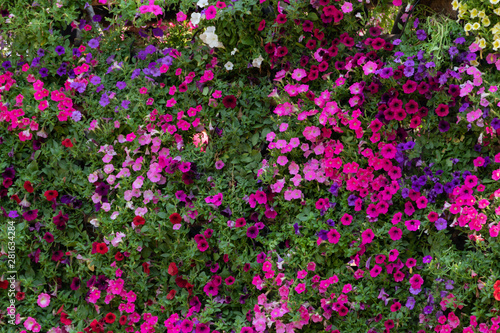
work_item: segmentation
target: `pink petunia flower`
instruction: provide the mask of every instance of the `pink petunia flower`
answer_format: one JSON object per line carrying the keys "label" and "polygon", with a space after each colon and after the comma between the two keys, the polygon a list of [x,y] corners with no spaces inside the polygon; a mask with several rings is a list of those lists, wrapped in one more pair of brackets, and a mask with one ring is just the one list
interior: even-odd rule
{"label": "pink petunia flower", "polygon": [[43,308],[47,307],[50,303],[50,295],[49,295],[45,293],[41,293],[38,297],[37,302],[38,305]]}
{"label": "pink petunia flower", "polygon": [[304,283],[300,283],[295,287],[295,291],[299,294],[303,293],[306,289],[306,285]]}

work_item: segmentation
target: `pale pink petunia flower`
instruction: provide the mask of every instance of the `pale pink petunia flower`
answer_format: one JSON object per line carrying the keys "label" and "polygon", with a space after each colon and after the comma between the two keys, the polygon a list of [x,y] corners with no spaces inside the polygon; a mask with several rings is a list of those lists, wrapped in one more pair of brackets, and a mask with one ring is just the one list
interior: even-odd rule
{"label": "pale pink petunia flower", "polygon": [[352,12],[353,7],[351,3],[349,2],[345,2],[342,6],[341,8],[344,13],[348,13]]}
{"label": "pale pink petunia flower", "polygon": [[43,308],[47,307],[50,303],[50,295],[49,295],[45,293],[41,293],[38,297],[37,302],[38,305]]}

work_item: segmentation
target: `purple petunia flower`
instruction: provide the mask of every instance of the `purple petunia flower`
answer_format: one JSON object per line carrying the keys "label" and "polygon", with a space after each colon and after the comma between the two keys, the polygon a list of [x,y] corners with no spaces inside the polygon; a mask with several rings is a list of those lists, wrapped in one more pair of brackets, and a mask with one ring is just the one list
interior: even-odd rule
{"label": "purple petunia flower", "polygon": [[133,73],[132,71],[131,80],[132,80],[140,75],[141,71],[141,69],[139,68],[135,69],[134,69]]}
{"label": "purple petunia flower", "polygon": [[57,75],[62,76],[66,75],[67,73],[67,69],[62,67],[59,67],[56,72]]}
{"label": "purple petunia flower", "polygon": [[406,77],[411,77],[414,73],[415,70],[414,67],[405,67],[403,72]]}
{"label": "purple petunia flower", "polygon": [[405,151],[406,150],[410,150],[414,148],[415,144],[416,143],[412,141],[408,141],[404,146]]}
{"label": "purple petunia flower", "polygon": [[495,117],[491,122],[491,127],[495,130],[496,130],[500,129],[500,119],[497,117]]}
{"label": "purple petunia flower", "polygon": [[76,111],[73,111],[71,116],[72,120],[74,120],[76,122],[80,121],[82,117],[82,116],[81,112],[74,110]]}
{"label": "purple petunia flower", "polygon": [[347,201],[348,199],[348,206],[355,206],[355,203],[358,198],[356,195],[352,194],[348,197]]}
{"label": "purple petunia flower", "polygon": [[36,67],[38,66],[40,62],[40,58],[38,57],[34,57],[36,58],[33,58],[31,65],[31,67]]}
{"label": "purple petunia flower", "polygon": [[45,53],[44,49],[40,49],[42,48],[38,49],[37,54],[39,57],[43,57],[45,54]]}
{"label": "purple petunia flower", "polygon": [[424,30],[420,29],[421,30],[417,30],[416,34],[418,39],[422,41],[426,39],[427,38],[427,34]]}
{"label": "purple petunia flower", "polygon": [[436,229],[440,231],[441,230],[443,230],[447,228],[447,223],[445,219],[441,218],[439,218],[435,223]]}
{"label": "purple petunia flower", "polygon": [[414,297],[410,296],[408,298],[405,306],[409,309],[412,310],[414,307],[416,302]]}
{"label": "purple petunia flower", "polygon": [[153,45],[148,45],[145,49],[144,51],[148,54],[152,54],[156,52],[156,47]]}
{"label": "purple petunia flower", "polygon": [[128,109],[129,106],[131,102],[127,100],[123,100],[125,101],[122,101],[121,105],[124,109]]}
{"label": "purple petunia flower", "polygon": [[414,22],[414,28],[417,29],[419,24],[419,20],[417,17]]}
{"label": "purple petunia flower", "polygon": [[441,120],[438,125],[438,128],[440,132],[446,132],[450,129],[450,125],[447,121],[443,120]]}
{"label": "purple petunia flower", "polygon": [[126,83],[122,81],[118,81],[116,84],[116,87],[120,90],[124,89],[127,85]]}
{"label": "purple petunia flower", "polygon": [[94,76],[90,79],[90,83],[94,84],[92,85],[97,85],[101,83],[101,78],[98,76]]}
{"label": "purple petunia flower", "polygon": [[8,217],[11,218],[15,218],[19,217],[19,215],[17,211],[9,211]]}
{"label": "purple petunia flower", "polygon": [[476,60],[477,56],[475,53],[469,52],[466,57],[467,62],[468,61],[471,61]]}
{"label": "purple petunia flower", "polygon": [[388,67],[381,69],[379,76],[385,79],[387,79],[393,76],[393,68],[389,67]]}
{"label": "purple petunia flower", "polygon": [[324,229],[320,230],[316,235],[318,235],[316,236],[325,241],[329,240],[328,239],[328,235],[327,237],[328,231],[326,230],[322,230]]}
{"label": "purple petunia flower", "polygon": [[103,107],[107,106],[110,102],[107,94],[105,93],[103,93],[99,102],[99,104]]}
{"label": "purple petunia flower", "polygon": [[338,185],[336,183],[332,184],[332,185],[328,191],[334,196],[336,197],[338,194],[339,185]]}
{"label": "purple petunia flower", "polygon": [[421,288],[419,289],[413,289],[411,286],[409,289],[410,293],[414,295],[418,295],[422,290]]}
{"label": "purple petunia flower", "polygon": [[451,46],[448,51],[448,52],[450,56],[452,60],[453,58],[453,57],[459,53],[458,49],[456,47],[452,46]]}
{"label": "purple petunia flower", "polygon": [[447,280],[445,284],[445,289],[450,290],[451,290],[455,287],[453,287],[454,281],[452,280]]}
{"label": "purple petunia flower", "polygon": [[98,40],[94,38],[94,39],[89,40],[88,44],[89,46],[89,47],[93,48],[97,48],[99,46],[99,42]]}
{"label": "purple petunia flower", "polygon": [[147,57],[147,52],[143,50],[139,51],[137,54],[137,58],[139,58],[141,60],[145,60]]}
{"label": "purple petunia flower", "polygon": [[432,261],[432,257],[430,256],[426,256],[424,257],[423,258],[423,263],[430,263]]}
{"label": "purple petunia flower", "polygon": [[65,48],[62,46],[56,46],[55,51],[58,55],[62,55],[65,54]]}
{"label": "purple petunia flower", "polygon": [[45,77],[49,76],[48,75],[48,69],[44,67],[39,70],[39,74],[40,74],[42,78]]}
{"label": "purple petunia flower", "polygon": [[299,227],[298,223],[295,223],[293,226],[294,230],[296,235],[300,235],[300,229],[299,231],[300,225]]}

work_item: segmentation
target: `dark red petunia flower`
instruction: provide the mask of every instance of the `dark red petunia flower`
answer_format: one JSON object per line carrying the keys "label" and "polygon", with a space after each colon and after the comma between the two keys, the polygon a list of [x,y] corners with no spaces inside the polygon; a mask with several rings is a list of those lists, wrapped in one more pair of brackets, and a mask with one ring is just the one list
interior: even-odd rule
{"label": "dark red petunia flower", "polygon": [[174,276],[178,274],[178,269],[175,263],[173,262],[172,261],[169,265],[168,272],[171,276]]}
{"label": "dark red petunia flower", "polygon": [[53,223],[56,224],[58,230],[64,230],[69,219],[67,214],[62,215],[62,211],[60,211],[59,214],[54,217],[53,218]]}
{"label": "dark red petunia flower", "polygon": [[150,264],[146,262],[142,264],[143,268],[145,274],[149,275],[150,273]]}
{"label": "dark red petunia flower", "polygon": [[49,190],[45,192],[44,195],[48,201],[52,201],[54,199],[58,196],[58,192],[55,190]]}
{"label": "dark red petunia flower", "polygon": [[108,252],[108,248],[106,244],[104,243],[98,243],[96,247],[96,249],[97,253],[104,254]]}
{"label": "dark red petunia flower", "polygon": [[70,325],[72,324],[72,320],[68,318],[68,314],[64,312],[62,312],[61,315],[60,320],[62,324],[66,325]]}
{"label": "dark red petunia flower", "polygon": [[23,292],[17,292],[16,297],[17,300],[20,301],[24,300],[25,296],[25,293]]}
{"label": "dark red petunia flower", "polygon": [[110,324],[114,323],[116,319],[116,315],[112,313],[108,313],[104,318],[104,319],[106,322],[106,323]]}
{"label": "dark red petunia flower", "polygon": [[65,139],[62,141],[62,145],[68,148],[74,147],[73,146],[73,142],[72,144],[71,139]]}
{"label": "dark red petunia flower", "polygon": [[167,294],[166,299],[171,300],[175,297],[176,293],[176,291],[177,290],[173,289]]}
{"label": "dark red petunia flower", "polygon": [[136,226],[144,225],[145,223],[145,219],[143,217],[139,216],[135,216],[133,220],[133,224]]}
{"label": "dark red petunia flower", "polygon": [[122,315],[119,320],[120,325],[126,325],[127,321],[127,315]]}
{"label": "dark red petunia flower", "polygon": [[228,95],[223,98],[223,104],[226,108],[230,108],[234,109],[236,107],[236,103],[237,101],[235,96],[233,95]]}
{"label": "dark red petunia flower", "polygon": [[175,224],[179,224],[183,221],[182,220],[181,216],[177,213],[172,213],[169,218],[171,223],[175,225]]}
{"label": "dark red petunia flower", "polygon": [[80,287],[80,279],[78,277],[74,277],[72,281],[70,286],[71,290],[77,291]]}
{"label": "dark red petunia flower", "polygon": [[24,189],[29,193],[33,193],[34,189],[30,181],[25,181],[24,185]]}

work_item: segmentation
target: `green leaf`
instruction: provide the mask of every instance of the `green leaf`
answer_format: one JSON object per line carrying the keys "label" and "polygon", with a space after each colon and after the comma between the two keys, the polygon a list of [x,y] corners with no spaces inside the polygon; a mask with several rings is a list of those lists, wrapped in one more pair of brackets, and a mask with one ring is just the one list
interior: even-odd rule
{"label": "green leaf", "polygon": [[317,21],[318,19],[318,17],[316,13],[312,12],[310,12],[308,16],[308,19],[312,21]]}
{"label": "green leaf", "polygon": [[241,40],[241,43],[245,45],[249,45],[250,46],[254,44],[254,41],[252,37],[251,36],[247,36]]}
{"label": "green leaf", "polygon": [[259,133],[256,133],[252,136],[251,141],[253,146],[257,145],[259,138]]}

